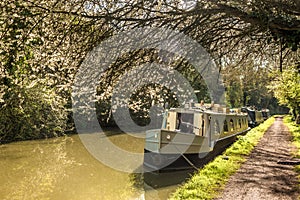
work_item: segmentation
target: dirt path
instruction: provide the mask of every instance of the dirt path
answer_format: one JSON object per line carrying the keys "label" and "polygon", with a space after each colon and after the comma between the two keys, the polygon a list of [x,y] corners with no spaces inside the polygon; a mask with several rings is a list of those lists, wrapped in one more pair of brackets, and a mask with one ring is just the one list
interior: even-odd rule
{"label": "dirt path", "polygon": [[224,191],[217,200],[272,200],[296,200],[299,195],[299,190],[296,189],[298,183],[296,178],[297,174],[293,170],[293,166],[289,165],[278,164],[277,161],[282,161],[291,160],[290,153],[293,147],[291,143],[291,137],[286,126],[283,123],[281,118],[277,118],[273,125],[268,130],[253,151],[246,162],[242,166],[235,175],[232,176],[226,186]]}

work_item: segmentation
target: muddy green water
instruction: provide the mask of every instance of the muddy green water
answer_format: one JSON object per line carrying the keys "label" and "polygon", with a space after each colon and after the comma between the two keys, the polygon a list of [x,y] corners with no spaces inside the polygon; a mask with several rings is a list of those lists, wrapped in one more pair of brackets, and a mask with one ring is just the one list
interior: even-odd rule
{"label": "muddy green water", "polygon": [[[103,200],[130,199],[166,199],[179,185],[174,185],[154,189],[150,186],[143,182],[143,174],[133,174],[121,172],[104,165],[93,157],[86,149],[77,135],[45,140],[17,142],[15,143],[0,145],[0,199],[5,199],[9,200],[18,199],[27,200],[31,199],[68,200],[95,200],[99,199]],[[122,147],[138,153],[143,152],[144,140],[126,134],[109,136],[110,140]]]}

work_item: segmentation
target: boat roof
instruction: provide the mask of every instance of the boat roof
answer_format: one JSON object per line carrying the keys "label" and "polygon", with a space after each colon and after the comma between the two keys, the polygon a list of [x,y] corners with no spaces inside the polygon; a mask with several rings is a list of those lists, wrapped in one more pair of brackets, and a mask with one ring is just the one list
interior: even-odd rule
{"label": "boat roof", "polygon": [[231,110],[225,106],[222,106],[217,104],[212,107],[213,108],[207,107],[208,104],[205,105],[200,107],[201,106],[186,106],[183,108],[171,108],[168,110],[172,112],[185,113],[191,113],[189,114],[196,113],[204,113],[216,115],[224,114],[229,115],[247,115],[246,113],[242,113],[241,110],[242,109],[233,109]]}

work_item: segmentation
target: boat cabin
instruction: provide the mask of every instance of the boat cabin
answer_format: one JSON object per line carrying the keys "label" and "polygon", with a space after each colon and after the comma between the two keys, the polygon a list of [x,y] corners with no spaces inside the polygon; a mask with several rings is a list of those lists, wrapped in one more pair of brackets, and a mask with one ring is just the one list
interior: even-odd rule
{"label": "boat cabin", "polygon": [[174,108],[166,111],[162,127],[162,130],[173,131],[188,134],[194,134],[198,136],[216,135],[218,137],[221,135],[228,135],[228,134],[244,130],[248,128],[247,114],[241,113],[239,109],[234,112],[229,112],[229,109],[206,110],[200,109],[197,107],[192,108]]}

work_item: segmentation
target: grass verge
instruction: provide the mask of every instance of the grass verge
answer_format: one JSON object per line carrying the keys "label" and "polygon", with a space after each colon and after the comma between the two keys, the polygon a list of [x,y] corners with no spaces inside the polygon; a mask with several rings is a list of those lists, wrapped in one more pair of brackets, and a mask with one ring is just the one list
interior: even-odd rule
{"label": "grass verge", "polygon": [[[292,116],[288,116],[290,115],[286,116],[285,116],[283,120],[284,123],[288,128],[293,138],[293,143],[297,148],[297,149],[294,153],[293,151],[293,156],[299,159],[300,157],[300,125],[298,125],[292,120]],[[295,168],[295,170],[298,172],[296,173],[300,174],[300,165],[297,165]],[[300,175],[299,175],[298,176],[298,180],[300,183]],[[299,198],[300,200],[300,197]]]}
{"label": "grass verge", "polygon": [[216,197],[225,185],[230,176],[236,172],[240,167],[242,163],[246,161],[246,156],[249,155],[260,139],[264,134],[267,129],[274,123],[274,117],[270,118],[262,124],[255,128],[250,130],[246,135],[240,136],[238,140],[221,155],[217,157],[211,162],[206,165],[191,177],[191,179],[189,180],[175,191],[170,198],[171,200],[180,199],[212,199]]}

